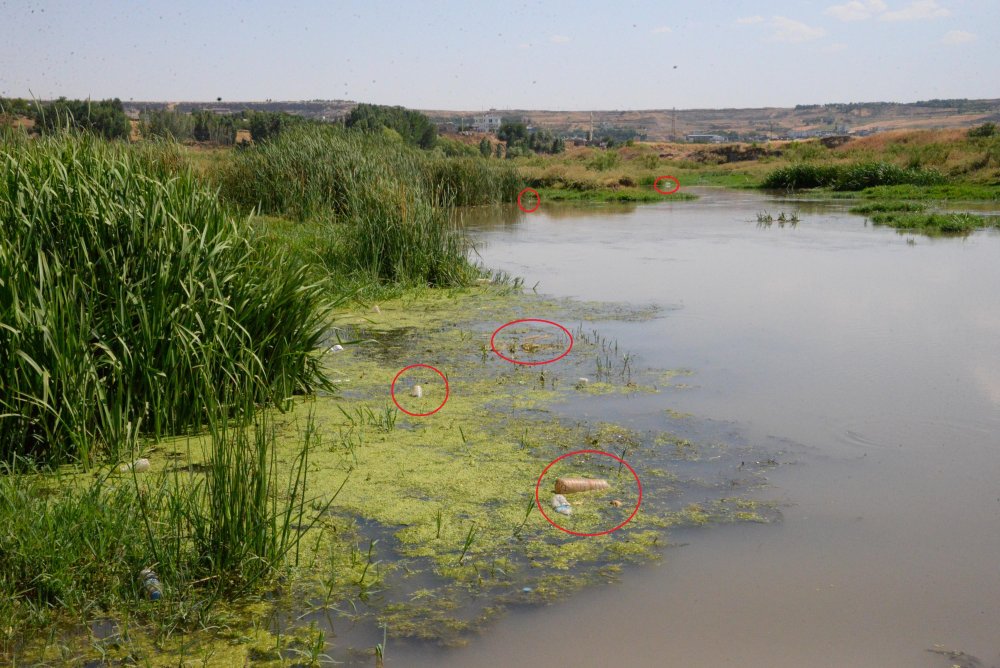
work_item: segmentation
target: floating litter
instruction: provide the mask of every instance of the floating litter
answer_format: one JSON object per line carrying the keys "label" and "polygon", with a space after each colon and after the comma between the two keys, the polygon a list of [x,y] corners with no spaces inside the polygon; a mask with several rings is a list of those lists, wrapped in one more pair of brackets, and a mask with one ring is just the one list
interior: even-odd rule
{"label": "floating litter", "polygon": [[423,394],[422,386],[418,385],[414,385],[411,391],[410,396],[417,398],[422,398]]}
{"label": "floating litter", "polygon": [[330,348],[331,353],[332,352],[341,352],[344,350],[343,346],[339,344],[336,344]]}
{"label": "floating litter", "polygon": [[140,572],[139,581],[148,599],[154,601],[158,601],[162,596],[162,585],[156,573],[152,569],[147,567]]}
{"label": "floating litter", "polygon": [[372,308],[372,312],[378,314],[382,313],[381,312],[380,308],[378,305],[374,305]]}
{"label": "floating litter", "polygon": [[123,464],[119,467],[119,471],[124,472],[128,472],[133,470],[137,472],[144,472],[150,469],[151,465],[149,459],[144,458],[140,458],[129,464]]}
{"label": "floating litter", "polygon": [[533,591],[534,590],[530,587],[523,587],[522,590],[522,592],[527,593],[529,593]]}
{"label": "floating litter", "polygon": [[600,479],[578,478],[566,477],[568,478],[557,478],[555,484],[555,492],[558,494],[563,494],[592,491],[607,489],[611,486],[606,480]]}
{"label": "floating litter", "polygon": [[620,499],[615,499],[611,501],[610,500],[609,504],[615,507],[620,507],[624,504],[623,503]]}
{"label": "floating litter", "polygon": [[572,515],[572,508],[565,496],[561,494],[557,494],[553,496],[551,503],[556,512],[566,515]]}

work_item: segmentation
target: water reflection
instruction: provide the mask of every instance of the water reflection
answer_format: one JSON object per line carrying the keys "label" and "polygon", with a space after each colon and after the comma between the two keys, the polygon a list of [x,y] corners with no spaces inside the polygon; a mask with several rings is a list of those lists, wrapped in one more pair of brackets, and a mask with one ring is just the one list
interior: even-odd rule
{"label": "water reflection", "polygon": [[634,203],[614,203],[578,204],[562,202],[544,203],[537,212],[526,214],[513,204],[458,208],[453,211],[452,220],[459,226],[484,230],[511,228],[534,216],[542,217],[552,220],[564,220],[579,219],[582,215],[591,218],[616,217],[626,216],[634,212],[638,205]]}

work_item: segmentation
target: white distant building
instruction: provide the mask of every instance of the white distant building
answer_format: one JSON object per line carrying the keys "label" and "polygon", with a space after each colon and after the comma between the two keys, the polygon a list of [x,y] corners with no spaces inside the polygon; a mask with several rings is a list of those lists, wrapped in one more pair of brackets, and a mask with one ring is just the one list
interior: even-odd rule
{"label": "white distant building", "polygon": [[723,143],[727,141],[726,137],[722,135],[702,133],[704,134],[690,134],[686,135],[687,141],[693,143]]}
{"label": "white distant building", "polygon": [[501,125],[501,115],[490,112],[482,115],[473,117],[473,121],[472,126],[475,131],[489,133],[496,133],[499,129]]}

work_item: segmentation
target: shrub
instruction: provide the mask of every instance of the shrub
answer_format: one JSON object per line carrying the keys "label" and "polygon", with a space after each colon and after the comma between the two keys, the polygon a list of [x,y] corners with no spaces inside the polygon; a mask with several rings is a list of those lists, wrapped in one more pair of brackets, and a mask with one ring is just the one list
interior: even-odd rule
{"label": "shrub", "polygon": [[979,126],[972,128],[968,131],[968,136],[971,138],[976,138],[991,137],[1000,134],[995,123],[991,122],[987,122]]}

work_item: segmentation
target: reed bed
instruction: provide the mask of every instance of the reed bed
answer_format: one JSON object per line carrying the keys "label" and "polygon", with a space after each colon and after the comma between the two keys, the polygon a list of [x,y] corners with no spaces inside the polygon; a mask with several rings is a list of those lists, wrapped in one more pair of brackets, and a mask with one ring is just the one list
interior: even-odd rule
{"label": "reed bed", "polygon": [[116,460],[131,451],[139,434],[173,435],[205,424],[221,389],[240,387],[257,403],[278,402],[324,382],[313,353],[322,335],[329,302],[321,284],[308,280],[306,268],[284,259],[279,249],[253,246],[249,224],[228,214],[219,202],[179,160],[175,148],[160,144],[137,150],[84,135],[63,134],[32,140],[10,133],[0,138],[0,373],[0,459],[10,462],[14,455],[90,464],[100,452]]}
{"label": "reed bed", "polygon": [[765,178],[761,187],[771,189],[796,189],[825,187],[838,191],[856,191],[871,187],[907,184],[925,186],[945,183],[945,177],[939,172],[933,169],[916,168],[906,168],[887,162],[861,162],[844,165],[813,164],[809,163],[795,164],[773,170]]}
{"label": "reed bed", "polygon": [[443,209],[452,205],[479,204],[515,200],[521,182],[513,166],[479,158],[434,158],[381,134],[351,132],[341,128],[316,126],[290,129],[274,140],[238,151],[214,174],[224,200],[244,210],[289,217],[302,221],[321,219],[328,223],[328,237],[315,254],[334,275],[359,274],[370,280],[388,283],[446,285],[462,284],[477,274],[468,262],[468,244]]}

